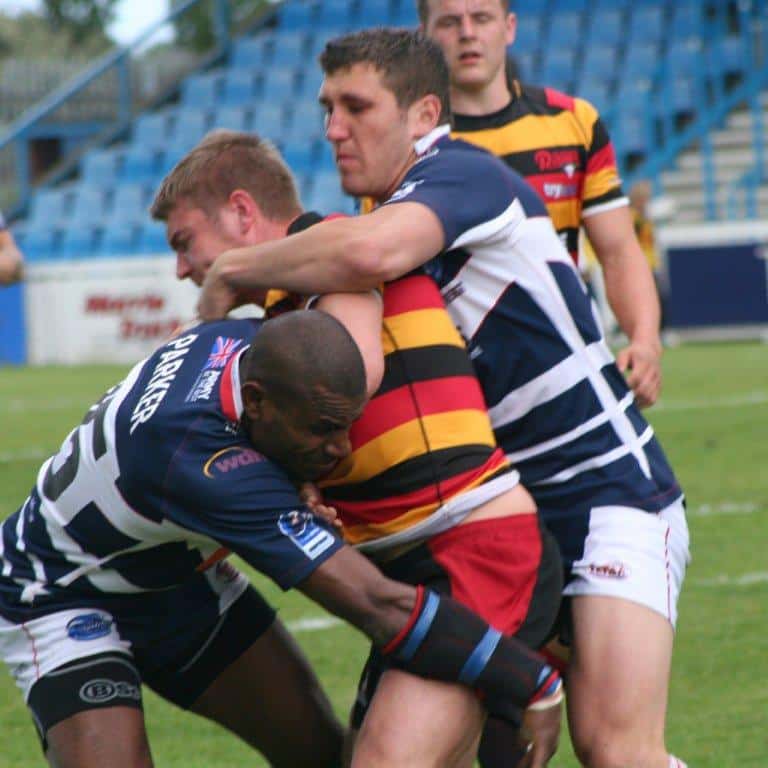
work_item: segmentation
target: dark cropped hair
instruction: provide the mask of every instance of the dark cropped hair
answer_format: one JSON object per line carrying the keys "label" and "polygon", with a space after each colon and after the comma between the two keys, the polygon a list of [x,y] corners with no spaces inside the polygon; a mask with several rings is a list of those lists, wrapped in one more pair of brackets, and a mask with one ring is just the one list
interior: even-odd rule
{"label": "dark cropped hair", "polygon": [[404,109],[429,93],[439,97],[441,105],[439,123],[450,122],[449,72],[440,47],[418,31],[389,28],[373,28],[346,35],[330,40],[320,56],[320,63],[325,75],[331,75],[341,69],[346,69],[356,64],[369,64],[382,74],[382,82],[394,95],[399,106]]}

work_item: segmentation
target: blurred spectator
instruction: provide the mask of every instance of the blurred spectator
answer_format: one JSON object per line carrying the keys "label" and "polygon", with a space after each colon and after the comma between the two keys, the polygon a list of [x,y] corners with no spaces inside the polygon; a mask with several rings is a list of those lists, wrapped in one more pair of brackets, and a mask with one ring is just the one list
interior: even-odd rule
{"label": "blurred spectator", "polygon": [[23,272],[23,261],[21,252],[18,248],[1,212],[0,213],[0,285],[9,285],[18,281],[22,278]]}
{"label": "blurred spectator", "polygon": [[630,208],[632,212],[634,229],[641,248],[653,273],[662,313],[661,324],[663,328],[664,304],[666,292],[663,266],[657,246],[654,224],[649,211],[652,191],[651,184],[648,180],[641,180],[632,185],[629,191]]}

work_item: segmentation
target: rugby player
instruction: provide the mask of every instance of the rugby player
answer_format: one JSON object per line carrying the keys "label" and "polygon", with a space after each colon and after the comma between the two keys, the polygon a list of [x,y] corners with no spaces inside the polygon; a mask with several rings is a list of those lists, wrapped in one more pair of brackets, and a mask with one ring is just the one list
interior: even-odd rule
{"label": "rugby player", "polygon": [[[550,536],[542,531],[533,502],[495,443],[482,396],[462,340],[448,316],[435,282],[418,270],[382,287],[383,322],[379,319],[378,340],[362,341],[362,347],[386,351],[383,380],[350,432],[352,452],[321,484],[327,501],[338,510],[346,539],[376,559],[384,572],[410,583],[425,583],[456,598],[498,628],[536,648],[547,637],[557,612],[561,582],[559,555]],[[168,241],[177,253],[177,275],[199,282],[218,254],[224,234],[243,245],[285,236],[323,220],[315,213],[298,214],[298,199],[287,168],[272,145],[254,135],[216,130],[182,159],[163,181],[151,209],[155,217],[166,222]],[[472,763],[485,713],[474,695],[464,688],[438,684],[388,668],[378,702],[407,686],[418,697],[421,713],[432,712],[427,727],[382,736],[375,755],[369,738],[354,759],[360,765],[454,766]],[[534,738],[531,766],[544,765],[557,744],[557,721],[535,709],[526,716]],[[374,647],[364,675],[351,721],[358,729],[388,663]],[[317,304],[346,322],[359,344],[367,335],[351,293],[321,296]],[[250,296],[266,304],[269,316],[301,307],[302,297],[256,292]]]}
{"label": "rugby player", "polygon": [[258,640],[274,621],[274,611],[249,587],[246,579],[225,562],[209,567],[212,554],[223,544],[285,589],[294,587],[362,630],[394,665],[441,680],[468,684],[479,691],[489,712],[510,714],[559,694],[559,676],[540,657],[493,629],[463,606],[433,591],[392,581],[315,518],[297,497],[294,482],[321,476],[349,451],[348,428],[366,402],[364,362],[351,336],[335,318],[322,312],[294,312],[270,321],[231,320],[189,328],[136,366],[92,408],[40,470],[34,488],[20,509],[3,522],[0,532],[0,657],[7,663],[30,708],[50,764],[59,768],[151,767],[152,763],[141,706],[142,682],[166,699],[222,724],[265,753],[273,766],[338,766],[340,743],[334,733],[302,719],[305,675],[281,680],[278,669],[259,679],[273,658]]}
{"label": "rugby player", "polygon": [[[664,745],[664,723],[678,598],[689,554],[682,492],[651,427],[645,421],[605,341],[584,286],[539,197],[519,175],[481,149],[450,138],[449,75],[439,46],[408,31],[370,30],[329,42],[320,60],[326,75],[319,96],[327,111],[327,136],[333,145],[343,187],[349,194],[373,196],[379,206],[364,216],[320,223],[306,231],[260,246],[230,250],[214,262],[204,282],[199,307],[202,317],[218,317],[235,303],[238,291],[266,285],[301,293],[367,289],[424,265],[441,287],[449,311],[468,346],[485,395],[497,439],[517,468],[560,546],[567,572],[565,594],[570,617],[562,638],[572,645],[567,701],[572,737],[582,763],[593,768],[665,768],[677,764]],[[393,700],[391,716],[409,718],[414,712]],[[402,727],[421,727],[413,718]]]}

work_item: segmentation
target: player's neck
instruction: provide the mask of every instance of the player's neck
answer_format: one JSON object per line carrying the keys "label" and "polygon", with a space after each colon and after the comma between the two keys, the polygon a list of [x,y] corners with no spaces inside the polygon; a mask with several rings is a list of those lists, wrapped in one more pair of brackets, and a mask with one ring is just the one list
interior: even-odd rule
{"label": "player's neck", "polygon": [[463,89],[453,86],[450,95],[452,112],[455,114],[473,116],[481,116],[495,113],[507,106],[510,102],[512,97],[505,76],[497,78],[482,89]]}

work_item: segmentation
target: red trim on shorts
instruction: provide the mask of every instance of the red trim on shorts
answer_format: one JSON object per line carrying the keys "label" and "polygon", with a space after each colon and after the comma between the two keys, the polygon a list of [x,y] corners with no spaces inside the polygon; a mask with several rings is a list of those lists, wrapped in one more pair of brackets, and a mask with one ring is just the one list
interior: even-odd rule
{"label": "red trim on shorts", "polygon": [[28,629],[26,623],[22,623],[21,627],[28,639],[32,647],[32,652],[33,658],[32,660],[36,670],[36,680],[40,680],[40,670],[36,645],[34,638]]}
{"label": "red trim on shorts", "polygon": [[457,526],[429,540],[428,545],[433,557],[449,577],[452,597],[478,614],[487,622],[505,634],[512,635],[522,626],[529,612],[534,591],[538,579],[542,553],[542,541],[538,518],[535,512],[481,520]]}
{"label": "red trim on shorts", "polygon": [[391,640],[381,649],[383,654],[387,655],[399,647],[405,637],[406,637],[413,627],[421,613],[424,599],[424,587],[419,584],[416,588],[417,592],[415,605],[406,624],[395,637]]}

